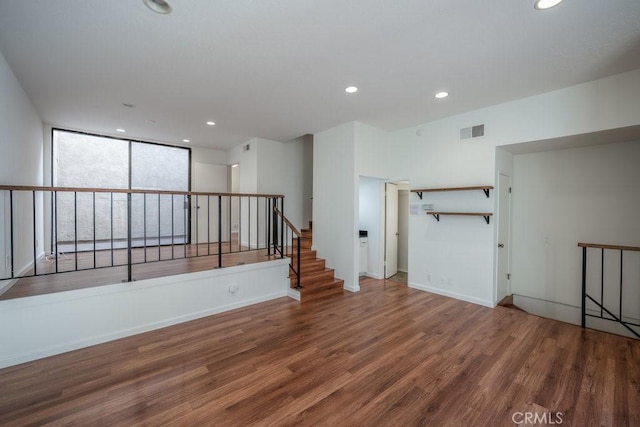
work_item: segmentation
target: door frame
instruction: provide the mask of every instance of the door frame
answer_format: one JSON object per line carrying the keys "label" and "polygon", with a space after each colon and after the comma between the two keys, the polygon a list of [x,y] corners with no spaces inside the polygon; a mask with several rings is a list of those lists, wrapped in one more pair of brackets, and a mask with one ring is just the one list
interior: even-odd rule
{"label": "door frame", "polygon": [[[500,207],[502,206],[501,193],[502,189],[501,184],[501,177],[508,177],[508,188],[511,189],[513,185],[513,175],[505,171],[497,170],[497,182],[495,194],[496,196],[496,219],[495,242],[494,251],[495,249],[495,279],[493,296],[494,304],[498,303],[498,296],[500,265],[500,251],[498,245],[500,242],[500,225],[505,219],[500,214]],[[508,215],[505,221],[508,221],[506,230],[507,234],[506,243],[507,247],[504,255],[506,258],[507,267],[506,269],[509,275],[511,271],[512,246],[511,248],[512,232],[512,224],[513,220],[512,215],[513,211],[512,202],[512,193],[510,189],[508,193]],[[511,280],[507,279],[507,295],[512,295]]]}

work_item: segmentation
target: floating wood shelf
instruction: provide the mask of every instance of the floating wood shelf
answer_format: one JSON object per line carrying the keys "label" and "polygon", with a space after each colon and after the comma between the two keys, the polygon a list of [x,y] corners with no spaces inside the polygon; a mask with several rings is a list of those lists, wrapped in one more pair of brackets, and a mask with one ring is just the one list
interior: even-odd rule
{"label": "floating wood shelf", "polygon": [[488,199],[489,198],[490,190],[494,188],[493,186],[471,186],[467,187],[461,187],[439,188],[417,189],[410,190],[411,192],[415,192],[421,200],[423,196],[423,192],[436,192],[459,191],[467,191],[482,190]]}
{"label": "floating wood shelf", "polygon": [[490,222],[490,218],[494,213],[474,212],[442,212],[432,211],[427,213],[428,215],[432,215],[439,223],[441,215],[448,216],[482,216],[485,220],[488,225]]}

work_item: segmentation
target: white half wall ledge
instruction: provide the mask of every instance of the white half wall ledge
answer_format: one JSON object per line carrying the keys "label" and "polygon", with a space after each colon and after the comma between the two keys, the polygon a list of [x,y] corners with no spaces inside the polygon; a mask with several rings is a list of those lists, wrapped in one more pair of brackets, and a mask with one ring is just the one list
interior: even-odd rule
{"label": "white half wall ledge", "polygon": [[[519,308],[530,314],[571,324],[581,327],[581,307],[517,294],[513,294],[513,303]],[[629,338],[638,339],[621,325],[616,322],[592,317],[587,317],[586,322],[586,328],[624,336]],[[599,310],[587,309],[587,313],[595,316],[599,315]],[[638,323],[638,319],[624,317],[627,322]],[[640,328],[636,329],[640,332]]]}
{"label": "white half wall ledge", "polygon": [[131,282],[10,300],[0,301],[0,368],[6,367],[138,334],[274,299],[289,296],[288,259],[281,259],[272,261]]}
{"label": "white half wall ledge", "polygon": [[408,287],[415,289],[432,293],[456,299],[490,308],[495,308],[494,302],[487,300],[477,298],[458,293],[445,290],[411,282],[409,282]]}

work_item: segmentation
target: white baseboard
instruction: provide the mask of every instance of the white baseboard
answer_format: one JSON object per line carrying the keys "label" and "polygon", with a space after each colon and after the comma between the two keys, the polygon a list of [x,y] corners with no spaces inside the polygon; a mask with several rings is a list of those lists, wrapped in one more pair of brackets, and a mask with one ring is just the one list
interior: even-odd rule
{"label": "white baseboard", "polygon": [[[34,266],[34,262],[30,261],[27,265],[20,269],[16,274],[17,278],[8,280],[1,282],[0,287],[0,296],[6,292],[18,282],[22,276],[28,272]],[[45,257],[45,252],[43,251],[37,255],[36,262],[40,261],[41,259]]]}
{"label": "white baseboard", "polygon": [[360,290],[360,286],[358,285],[353,286],[349,286],[345,284],[343,287],[343,289],[348,291],[351,292],[359,292]]}
{"label": "white baseboard", "polygon": [[464,301],[483,306],[491,308],[495,308],[495,304],[489,300],[485,300],[454,292],[428,286],[411,282],[407,285],[412,288],[433,293],[444,296]]}
{"label": "white baseboard", "polygon": [[363,274],[366,275],[364,276],[371,278],[380,280],[384,278],[378,274],[376,274],[367,272]]}
{"label": "white baseboard", "polygon": [[295,300],[300,301],[300,292],[297,290],[292,288],[288,288],[287,292],[287,296]]}

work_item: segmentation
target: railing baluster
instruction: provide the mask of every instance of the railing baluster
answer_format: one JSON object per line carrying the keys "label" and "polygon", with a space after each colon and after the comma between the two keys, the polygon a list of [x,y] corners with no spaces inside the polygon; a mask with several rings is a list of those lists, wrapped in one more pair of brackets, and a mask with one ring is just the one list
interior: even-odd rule
{"label": "railing baluster", "polygon": [[619,311],[620,319],[624,320],[623,317],[623,309],[622,305],[623,301],[623,250],[620,250],[620,283],[619,304]]}
{"label": "railing baluster", "polygon": [[114,232],[113,211],[113,192],[110,192],[110,242],[111,262],[111,266],[114,266]]}
{"label": "railing baluster", "polygon": [[58,260],[58,256],[59,252],[58,247],[58,202],[57,204],[58,198],[58,192],[54,190],[55,210],[54,208],[55,218],[55,252],[54,256],[55,260],[55,272],[58,273],[59,269]]}
{"label": "railing baluster", "polygon": [[147,261],[147,202],[146,204],[147,193],[143,193],[143,237],[144,259],[144,263],[148,262]]}
{"label": "railing baluster", "polygon": [[242,251],[241,245],[242,227],[242,197],[238,195],[238,247],[238,251]]}
{"label": "railing baluster", "polygon": [[195,214],[195,239],[196,253],[196,257],[199,256],[199,208],[200,210],[199,201],[199,195],[196,195],[195,200],[195,210],[194,208]]}
{"label": "railing baluster", "polygon": [[174,200],[175,198],[173,194],[171,196],[171,259],[174,260],[175,258],[174,249],[175,243],[174,239],[175,233],[175,224]]}
{"label": "railing baluster", "polygon": [[37,274],[37,233],[36,226],[37,228],[36,221],[36,204],[35,189],[32,193],[32,203],[33,211],[32,209],[33,217],[33,265],[34,271],[33,275],[36,276]]}
{"label": "railing baluster", "polygon": [[218,268],[222,268],[222,240],[221,236],[222,230],[222,196],[219,195],[218,198]]}
{"label": "railing baluster", "polygon": [[95,191],[93,192],[92,193],[92,217],[93,239],[93,262],[94,270],[97,266],[97,257],[96,250],[97,252],[96,241],[97,234],[96,231],[96,195]]}
{"label": "railing baluster", "polygon": [[158,261],[162,261],[161,252],[161,195],[159,192],[158,197]]}
{"label": "railing baluster", "polygon": [[130,282],[132,281],[132,193],[127,193],[127,281]]}
{"label": "railing baluster", "polygon": [[11,278],[13,279],[15,276],[15,266],[14,255],[15,251],[14,246],[14,225],[13,202],[13,190],[9,190],[10,220],[10,260]]}
{"label": "railing baluster", "polygon": [[77,219],[77,192],[74,192],[74,247],[75,253],[74,251],[75,259],[75,271],[79,270],[78,269],[78,252]]}
{"label": "railing baluster", "polygon": [[601,251],[601,296],[600,300],[601,308],[601,314],[599,315],[603,316],[603,310],[602,306],[604,305],[604,248],[602,248]]}
{"label": "railing baluster", "polygon": [[266,240],[268,256],[271,256],[271,227],[272,213],[271,215],[272,209],[271,200],[272,199],[268,198],[265,201],[267,207],[265,215],[266,225],[267,231]]}
{"label": "railing baluster", "polygon": [[281,213],[282,213],[280,217],[281,222],[280,226],[281,226],[280,234],[281,232],[281,239],[280,243],[281,247],[281,258],[285,257],[284,256],[284,246],[286,242],[284,240],[284,199],[280,198]]}
{"label": "railing baluster", "polygon": [[210,233],[210,197],[211,196],[207,195],[207,255],[210,255],[210,240],[211,242]]}
{"label": "railing baluster", "polygon": [[190,215],[190,200],[189,196],[185,195],[184,198],[184,206],[187,208],[183,210],[183,230],[184,234],[183,241],[184,241],[183,248],[183,256],[186,260],[187,256],[187,244],[191,243],[188,238],[189,232],[187,228],[188,226],[188,218]]}

